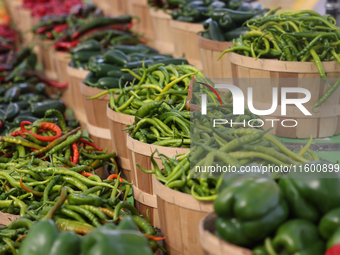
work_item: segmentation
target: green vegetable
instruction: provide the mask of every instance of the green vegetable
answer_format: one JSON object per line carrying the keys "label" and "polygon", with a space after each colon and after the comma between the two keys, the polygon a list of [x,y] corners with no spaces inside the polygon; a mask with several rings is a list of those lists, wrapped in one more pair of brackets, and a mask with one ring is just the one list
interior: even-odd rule
{"label": "green vegetable", "polygon": [[130,62],[130,58],[123,52],[120,50],[109,50],[103,55],[103,59],[106,61],[104,62],[115,65],[123,66],[129,63]]}
{"label": "green vegetable", "polygon": [[340,207],[340,178],[335,178],[283,178],[278,182],[289,206],[291,217],[300,218],[308,220],[312,222],[317,222],[322,216],[324,214],[335,208]]}
{"label": "green vegetable", "polygon": [[99,42],[93,39],[92,39],[85,42],[79,44],[70,51],[72,55],[73,54],[78,52],[82,52],[95,51],[97,52],[101,50],[101,46],[100,46]]}
{"label": "green vegetable", "polygon": [[282,254],[293,255],[297,254],[310,255],[320,255],[324,253],[325,249],[325,244],[321,239],[318,233],[316,226],[312,223],[306,220],[300,219],[294,219],[286,222],[279,227],[272,241],[270,239],[266,239],[265,245],[268,253],[273,254],[271,251],[272,249],[278,254]]}
{"label": "green vegetable", "polygon": [[51,100],[47,100],[43,102],[33,103],[31,106],[31,111],[34,117],[43,118],[45,114],[46,111],[50,109],[54,109],[59,111],[63,114],[65,112],[66,108],[65,104],[61,101]]}
{"label": "green vegetable", "polygon": [[288,216],[288,207],[282,196],[279,186],[272,180],[264,178],[241,178],[222,191],[214,203],[214,208],[217,215],[216,222],[217,232],[218,236],[231,243],[238,245],[249,247],[262,240],[270,234],[281,224],[285,221]]}
{"label": "green vegetable", "polygon": [[129,228],[126,230],[118,230],[112,229],[113,227],[109,225],[98,228],[92,231],[83,238],[82,247],[82,255],[90,255],[94,254],[99,255],[105,255],[109,254],[116,255],[151,255],[153,254],[149,246],[148,241],[143,235],[134,230],[130,230],[130,227],[126,225],[124,228]]}

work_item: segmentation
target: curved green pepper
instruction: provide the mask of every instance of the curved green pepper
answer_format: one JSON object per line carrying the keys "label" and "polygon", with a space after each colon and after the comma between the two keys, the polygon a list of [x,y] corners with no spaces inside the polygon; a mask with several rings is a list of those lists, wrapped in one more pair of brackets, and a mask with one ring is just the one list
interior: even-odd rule
{"label": "curved green pepper", "polygon": [[129,63],[130,62],[130,58],[123,52],[121,50],[117,50],[113,49],[115,50],[110,50],[106,52],[103,56],[103,60],[104,59],[106,63],[108,63],[116,65],[123,66]]}
{"label": "curved green pepper", "polygon": [[102,205],[103,201],[100,197],[90,196],[86,196],[79,194],[69,194],[68,197],[68,201],[70,205],[92,205],[98,207]]}

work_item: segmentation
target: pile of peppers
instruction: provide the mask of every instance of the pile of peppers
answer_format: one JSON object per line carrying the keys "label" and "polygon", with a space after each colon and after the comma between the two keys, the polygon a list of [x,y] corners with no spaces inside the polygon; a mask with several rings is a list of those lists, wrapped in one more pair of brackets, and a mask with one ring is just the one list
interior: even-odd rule
{"label": "pile of peppers", "polygon": [[[172,107],[165,102],[156,100],[151,102],[143,104],[141,106],[135,114],[135,125],[129,127],[131,137],[142,142],[160,146],[179,147],[190,147],[190,111],[183,111],[170,108]],[[135,104],[137,102],[131,102],[131,104]]]}
{"label": "pile of peppers", "polygon": [[[96,254],[124,254],[128,255],[135,254],[150,255],[159,248],[164,249],[156,242],[165,238],[157,237],[157,231],[138,214],[137,210],[128,202],[120,199],[123,188],[130,185],[116,174],[103,181],[97,178],[82,180],[90,187],[84,192],[72,191],[69,186],[57,185],[59,190],[55,199],[48,198],[44,201],[38,202],[28,207],[17,197],[10,195],[8,200],[0,201],[0,204],[8,203],[21,204],[26,214],[6,227],[1,227],[0,234],[1,238],[0,245],[0,254],[21,254],[25,255],[52,254],[68,254],[72,255],[91,254],[96,250]],[[48,193],[52,191],[62,174],[55,175],[49,184]],[[104,190],[108,191],[112,190],[113,197],[108,199],[103,197]],[[121,211],[126,208],[129,212]]]}
{"label": "pile of peppers", "polygon": [[[216,220],[217,236],[233,244],[253,249],[253,255],[284,255],[302,254],[309,255],[338,254],[340,242],[340,184],[340,179],[336,174],[331,178],[320,178],[320,176],[310,176],[310,178],[289,178],[273,179],[269,176],[261,174],[253,175],[239,173],[235,175],[225,174],[218,185],[218,198],[214,201],[214,206],[217,216]],[[326,163],[321,161],[315,161],[307,165]]]}
{"label": "pile of peppers", "polygon": [[[147,53],[153,50],[146,46],[142,45],[136,35],[132,33],[127,31],[123,31],[112,29],[106,29],[99,31],[95,32],[81,38],[80,43],[69,52],[72,54],[72,60],[69,65],[75,68],[81,69],[88,70],[95,72],[97,71],[97,65],[104,64],[103,56],[102,51],[104,54],[108,50],[110,51],[115,49],[115,46],[120,47],[128,46],[131,52],[136,52],[136,53],[141,51]],[[111,67],[110,71],[118,70],[117,66],[109,65],[112,63],[106,63],[105,70],[107,70]],[[107,71],[104,74],[104,70],[95,77],[101,78],[107,76]]]}
{"label": "pile of peppers", "polygon": [[[89,61],[88,66],[91,71],[83,81],[86,85],[103,89],[108,88],[116,94],[118,90],[123,92],[120,94],[127,94],[123,91],[134,89],[134,87],[145,89],[157,89],[158,92],[161,92],[163,87],[170,82],[170,76],[174,76],[179,79],[176,81],[171,81],[169,88],[182,80],[188,77],[187,75],[181,79],[178,72],[175,68],[167,65],[185,65],[189,62],[184,58],[172,58],[171,56],[159,54],[157,51],[143,44],[138,44],[136,45],[119,45],[111,46],[101,57],[93,56]],[[167,71],[164,66],[169,66]],[[187,69],[187,72],[194,73],[191,71]],[[122,90],[118,89],[120,88],[125,88]],[[182,66],[184,69],[186,66]],[[175,69],[172,71],[169,69]]]}
{"label": "pile of peppers", "polygon": [[209,13],[214,10],[218,8],[228,8],[232,11],[242,7],[243,1],[241,0],[202,0],[198,1],[194,0],[180,0],[178,1],[170,1],[173,5],[177,2],[179,8],[174,10],[170,13],[173,19],[179,21],[185,22],[196,23],[202,22],[208,18],[209,18]]}
{"label": "pile of peppers", "polygon": [[73,48],[78,45],[79,42],[84,42],[97,37],[102,37],[106,45],[111,41],[117,38],[118,32],[115,33],[116,30],[121,31],[123,35],[134,40],[137,40],[133,34],[129,30],[131,27],[132,16],[128,15],[124,15],[117,17],[107,17],[99,15],[99,17],[91,17],[87,20],[76,19],[73,21],[67,22],[68,26],[58,38],[55,42],[54,49],[60,51],[65,51],[69,52]]}
{"label": "pile of peppers", "polygon": [[220,55],[219,60],[226,52],[233,52],[258,59],[259,58],[271,58],[286,61],[315,62],[321,78],[329,88],[320,99],[313,107],[313,111],[324,103],[338,88],[340,84],[340,78],[332,85],[328,84],[324,70],[322,65],[322,61],[336,61],[340,64],[340,59],[339,55],[340,50],[339,46],[340,42],[340,28],[336,26],[336,22],[334,18],[329,15],[323,16],[311,10],[304,10],[300,11],[284,11],[274,15],[267,15],[263,17],[250,19],[246,23],[250,31],[234,41],[234,46],[227,49]]}
{"label": "pile of peppers", "polygon": [[[208,9],[207,14],[206,14],[208,18],[203,22],[204,31],[202,31],[202,37],[210,40],[219,41],[232,41],[245,33],[251,29],[243,25],[246,21],[252,18],[256,17],[256,18],[264,16],[270,10],[267,8],[262,9],[262,4],[258,3],[253,5],[249,3],[242,3],[242,5],[235,10],[227,8],[225,3],[214,1]],[[269,13],[274,15],[275,11],[274,10]]]}
{"label": "pile of peppers", "polygon": [[[104,150],[94,145],[90,139],[82,134],[80,127],[72,130],[68,129],[63,116],[59,111],[52,109],[45,112],[45,118],[39,119],[32,123],[28,121],[23,121],[18,129],[3,137],[0,146],[2,155],[0,160],[2,169],[11,169],[12,163],[21,165],[23,159],[26,165],[33,162],[38,165],[59,165],[64,168],[74,168],[73,170],[77,172],[87,171],[92,171],[110,162],[113,166],[113,170],[118,171],[114,158],[115,152],[106,153],[106,149]],[[59,125],[55,124],[55,117],[57,120]],[[77,164],[83,165],[77,168]]]}
{"label": "pile of peppers", "polygon": [[[161,63],[146,68],[143,61],[143,71],[138,68],[134,70],[126,69],[121,69],[121,71],[129,74],[135,78],[135,82],[125,85],[123,89],[122,85],[119,89],[110,89],[95,96],[87,99],[93,99],[101,96],[110,92],[110,108],[117,112],[132,115],[136,115],[136,124],[143,118],[156,113],[160,106],[163,110],[167,109],[177,111],[182,111],[185,109],[190,81],[190,77],[195,74],[203,78],[203,74],[197,69],[190,65],[181,63],[187,61],[184,59],[171,59],[167,61],[160,61]],[[113,95],[118,93],[118,98]],[[164,99],[164,104],[160,101]],[[155,112],[150,112],[152,110]]]}

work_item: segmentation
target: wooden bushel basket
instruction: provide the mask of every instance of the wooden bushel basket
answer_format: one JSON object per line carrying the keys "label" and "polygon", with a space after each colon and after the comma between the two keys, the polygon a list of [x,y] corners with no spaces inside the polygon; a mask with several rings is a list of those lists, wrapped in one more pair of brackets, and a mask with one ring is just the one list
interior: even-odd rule
{"label": "wooden bushel basket", "polygon": [[194,199],[191,195],[182,193],[168,188],[155,178],[155,190],[157,197],[157,202],[159,214],[161,231],[162,231],[162,235],[166,237],[165,242],[168,254],[173,255],[203,255],[204,253],[199,241],[199,233],[198,228],[200,220],[208,213],[213,211],[213,202],[201,202]]}
{"label": "wooden bushel basket", "polygon": [[200,55],[203,68],[203,72],[206,77],[211,78],[232,78],[231,64],[229,58],[229,54],[225,54],[218,62],[219,57],[223,51],[231,46],[233,46],[233,42],[220,42],[211,40],[203,38],[200,34],[198,38],[198,43],[200,50]]}
{"label": "wooden bushel basket", "polygon": [[85,106],[83,98],[80,89],[80,85],[82,82],[86,77],[89,72],[88,70],[82,70],[71,67],[68,64],[67,69],[66,67],[69,82],[69,86],[71,91],[71,95],[72,101],[71,105],[74,112],[75,117],[79,120],[81,125],[83,129],[86,129],[87,118],[85,112]]}
{"label": "wooden bushel basket", "polygon": [[13,19],[14,23],[19,30],[20,30],[20,24],[21,20],[20,19],[19,9],[21,8],[22,4],[23,3],[18,1],[12,0],[7,0],[6,2],[8,7],[9,7],[10,14]]}
{"label": "wooden bushel basket", "polygon": [[[175,148],[159,146],[144,143],[134,139],[129,135],[127,135],[127,146],[129,150],[129,155],[130,161],[133,186],[135,205],[138,210],[142,215],[146,216],[146,210],[149,209],[149,213],[153,226],[159,227],[159,222],[156,197],[154,187],[154,181],[155,177],[151,174],[143,173],[136,165],[137,162],[142,168],[150,170],[154,168],[153,167],[150,157],[152,153],[157,149],[159,153],[161,153],[171,158],[175,155],[188,152],[189,148]],[[155,152],[154,158],[160,168],[162,165],[162,161]]]}
{"label": "wooden bushel basket", "polygon": [[[304,88],[310,91],[311,95],[310,101],[302,105],[313,115],[305,115],[294,105],[287,105],[287,111],[285,116],[281,116],[281,100],[279,100],[279,104],[276,110],[273,114],[266,116],[269,119],[279,119],[271,133],[275,134],[280,137],[297,138],[309,138],[311,134],[316,138],[322,138],[340,134],[340,89],[336,90],[320,107],[316,109],[320,113],[313,113],[312,108],[317,101],[321,98],[328,89],[327,85],[322,82],[315,62],[291,62],[266,59],[260,59],[256,60],[253,58],[244,56],[234,53],[230,53],[230,61],[232,65],[232,73],[235,85],[240,87],[240,88],[246,96],[247,86],[238,85],[236,78],[249,78],[249,82],[256,90],[261,92],[255,93],[253,101],[255,109],[270,109],[272,105],[272,88],[277,86],[279,92],[281,87],[295,87]],[[327,78],[338,78],[340,75],[340,67],[337,61],[322,62],[322,64]],[[288,84],[284,80],[265,84],[257,81],[253,78],[294,78],[296,79]],[[297,127],[282,127],[279,122],[285,119],[292,119],[298,122]],[[298,98],[298,93],[290,93],[289,98]],[[273,123],[269,122],[264,125],[264,129],[271,127]]]}
{"label": "wooden bushel basket", "polygon": [[42,59],[42,63],[45,75],[50,79],[55,80],[57,80],[57,75],[56,64],[55,60],[53,56],[54,48],[53,50],[54,41],[50,40],[43,40],[37,39],[37,43],[39,47],[39,51],[41,55]]}
{"label": "wooden bushel basket", "polygon": [[122,130],[126,128],[126,124],[132,125],[134,121],[135,117],[131,115],[124,114],[116,112],[109,108],[109,105],[107,105],[107,117],[109,121],[109,126],[111,134],[111,139],[113,151],[115,151],[117,156],[117,162],[121,173],[123,174],[120,176],[130,182],[132,181],[131,170],[132,168],[130,164],[129,153],[127,146],[126,147],[127,141],[127,132]]}
{"label": "wooden bushel basket", "polygon": [[96,145],[101,148],[107,148],[108,152],[112,152],[111,134],[109,128],[109,123],[108,119],[106,115],[106,109],[110,99],[110,95],[107,94],[96,99],[90,100],[85,99],[97,95],[106,90],[91,87],[84,84],[80,82],[80,89],[83,99],[85,106],[85,111],[87,118],[87,129],[91,137]]}
{"label": "wooden bushel basket", "polygon": [[113,14],[117,16],[118,16],[130,13],[129,7],[130,1],[130,0],[110,0],[111,4],[111,9],[113,10]]}
{"label": "wooden bushel basket", "polygon": [[214,235],[215,229],[216,229],[215,224],[215,220],[216,216],[214,212],[208,214],[200,221],[199,226],[199,236],[201,245],[204,251],[204,255],[224,255],[228,254],[229,255],[251,255],[253,254],[251,250],[241,247],[228,243]]}
{"label": "wooden bushel basket", "polygon": [[[64,83],[68,81],[67,68],[68,64],[70,61],[71,54],[69,53],[64,52],[54,51],[54,54],[58,79],[59,82]],[[61,99],[67,106],[71,107],[73,106],[71,89],[70,84],[66,88],[62,90],[62,95]]]}
{"label": "wooden bushel basket", "polygon": [[198,44],[198,32],[203,31],[203,25],[201,24],[190,23],[186,22],[182,22],[174,20],[170,20],[170,24],[172,31],[172,35],[174,39],[174,57],[184,57],[188,60],[190,64],[194,66],[200,70],[202,70],[202,63],[200,57],[200,52]]}
{"label": "wooden bushel basket", "polygon": [[33,41],[33,33],[30,31],[33,27],[33,20],[31,14],[31,10],[27,9],[20,8],[19,10],[20,20],[20,25],[19,27],[24,39],[24,44],[26,45],[30,45]]}
{"label": "wooden bushel basket", "polygon": [[149,10],[152,21],[154,33],[154,45],[155,47],[160,53],[165,54],[173,54],[174,50],[174,39],[170,25],[171,15],[166,13],[162,10],[161,9],[157,10],[153,9],[155,8],[150,8]]}
{"label": "wooden bushel basket", "polygon": [[131,4],[132,14],[140,18],[140,21],[135,23],[134,26],[134,30],[135,30],[139,33],[144,35],[147,40],[147,44],[151,46],[155,45],[154,44],[154,35],[152,22],[151,17],[149,12],[148,1],[146,0],[130,0]]}

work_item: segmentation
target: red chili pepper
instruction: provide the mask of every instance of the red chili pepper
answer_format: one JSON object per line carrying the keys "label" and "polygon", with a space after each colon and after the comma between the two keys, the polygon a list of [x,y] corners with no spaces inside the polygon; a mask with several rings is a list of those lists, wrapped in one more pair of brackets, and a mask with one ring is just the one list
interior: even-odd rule
{"label": "red chili pepper", "polygon": [[27,132],[31,134],[37,139],[43,141],[49,142],[53,141],[58,138],[62,136],[62,132],[60,128],[55,124],[54,123],[42,122],[40,123],[40,127],[44,130],[50,130],[56,134],[53,136],[47,136],[47,137],[40,135],[35,134],[30,131],[27,131],[24,126],[26,124],[31,124],[32,126],[32,123],[27,121],[23,121],[22,123],[21,121],[21,130],[23,133]]}
{"label": "red chili pepper", "polygon": [[67,87],[69,83],[68,82],[62,83],[57,82],[49,79],[42,75],[38,73],[36,73],[37,78],[42,82],[45,83],[50,86],[53,87],[60,89],[63,89]]}
{"label": "red chili pepper", "polygon": [[73,160],[72,162],[76,164],[78,163],[79,157],[79,152],[78,147],[76,143],[72,143],[73,156]]}
{"label": "red chili pepper", "polygon": [[59,33],[63,31],[68,28],[68,24],[63,24],[56,26],[53,30],[53,32]]}
{"label": "red chili pepper", "polygon": [[45,36],[49,39],[53,39],[53,34],[50,32],[46,32]]}
{"label": "red chili pepper", "polygon": [[0,45],[1,47],[6,48],[10,50],[13,50],[14,49],[14,45],[8,44],[10,43],[2,42]]}
{"label": "red chili pepper", "polygon": [[[118,178],[118,174],[112,174],[106,179],[117,179]],[[119,181],[122,182],[123,182],[123,180],[120,176],[119,178]]]}
{"label": "red chili pepper", "polygon": [[327,250],[325,254],[323,255],[339,255],[340,253],[340,244],[333,246]]}
{"label": "red chili pepper", "polygon": [[13,131],[11,134],[11,136],[21,136],[25,138],[27,137],[27,135],[23,135],[23,132],[20,130],[16,130],[18,131]]}
{"label": "red chili pepper", "polygon": [[25,129],[25,125],[32,125],[34,124],[28,121],[22,121],[20,125],[21,131],[23,133],[28,132],[26,133],[30,133]]}
{"label": "red chili pepper", "polygon": [[98,150],[99,151],[103,151],[103,149],[101,149],[95,145],[91,142],[82,138],[78,139],[85,144],[90,146]]}
{"label": "red chili pepper", "polygon": [[81,175],[85,177],[88,177],[94,175],[96,174],[85,172],[81,172]]}
{"label": "red chili pepper", "polygon": [[50,29],[51,29],[51,26],[49,25],[45,26],[43,26],[34,31],[34,34],[41,34],[45,32]]}
{"label": "red chili pepper", "polygon": [[0,128],[4,127],[3,126],[3,124],[1,120],[0,122]]}
{"label": "red chili pepper", "polygon": [[67,50],[67,51],[75,47],[76,45],[77,47],[78,41],[79,40],[76,40],[72,42],[59,42],[54,45],[54,49],[58,49]]}
{"label": "red chili pepper", "polygon": [[158,237],[146,234],[143,234],[144,236],[151,240],[158,241],[160,241],[166,239],[166,237]]}
{"label": "red chili pepper", "polygon": [[5,71],[11,70],[10,69],[10,67],[6,65],[2,64],[0,64],[0,72]]}

